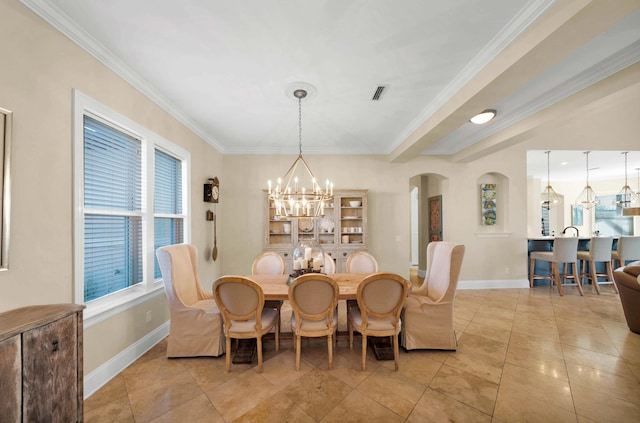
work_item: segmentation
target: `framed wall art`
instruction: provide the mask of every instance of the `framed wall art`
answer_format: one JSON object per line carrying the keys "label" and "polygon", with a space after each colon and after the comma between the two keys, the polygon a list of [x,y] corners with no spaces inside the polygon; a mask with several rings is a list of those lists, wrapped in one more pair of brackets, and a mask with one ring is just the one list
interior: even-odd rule
{"label": "framed wall art", "polygon": [[571,207],[571,222],[572,226],[579,226],[583,225],[583,211],[582,207],[573,205]]}
{"label": "framed wall art", "polygon": [[4,270],[8,269],[9,246],[9,236],[10,195],[10,165],[11,147],[12,119],[13,113],[0,107],[0,163],[3,167],[0,171],[0,188],[1,192],[0,207],[0,270]]}
{"label": "framed wall art", "polygon": [[442,195],[431,197],[428,199],[429,207],[429,242],[436,241],[442,241]]}
{"label": "framed wall art", "polygon": [[483,225],[495,225],[497,221],[496,201],[497,193],[497,184],[481,184],[481,220]]}

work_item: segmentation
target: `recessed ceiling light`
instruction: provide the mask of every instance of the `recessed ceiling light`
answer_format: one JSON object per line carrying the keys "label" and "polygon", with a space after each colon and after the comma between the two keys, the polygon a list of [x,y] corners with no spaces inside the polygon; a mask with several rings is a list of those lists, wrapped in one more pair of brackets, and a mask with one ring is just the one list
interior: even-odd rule
{"label": "recessed ceiling light", "polygon": [[494,118],[497,114],[497,111],[493,109],[487,109],[482,112],[476,115],[470,119],[470,122],[480,125],[480,124],[484,124],[488,122]]}

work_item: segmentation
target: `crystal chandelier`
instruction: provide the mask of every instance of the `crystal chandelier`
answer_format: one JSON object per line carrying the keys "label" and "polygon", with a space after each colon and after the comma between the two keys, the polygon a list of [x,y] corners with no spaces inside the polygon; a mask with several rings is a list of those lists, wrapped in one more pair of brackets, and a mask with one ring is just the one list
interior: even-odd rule
{"label": "crystal chandelier", "polygon": [[638,200],[637,194],[633,192],[633,190],[629,187],[627,179],[627,158],[628,152],[623,152],[625,159],[625,183],[618,195],[619,199],[615,202],[621,207],[626,208],[636,204]]}
{"label": "crystal chandelier", "polygon": [[553,189],[550,184],[550,166],[549,162],[550,156],[550,151],[546,151],[545,153],[547,156],[547,186],[541,194],[541,203],[543,208],[548,210],[556,206],[560,203],[560,197]]}
{"label": "crystal chandelier", "polygon": [[[274,204],[276,216],[283,216],[288,218],[311,217],[324,216],[324,206],[333,200],[333,183],[326,179],[324,190],[314,176],[302,155],[302,135],[301,102],[307,95],[307,90],[298,88],[293,91],[293,96],[298,99],[299,155],[292,165],[283,177],[277,179],[277,184],[273,185],[271,180],[268,181],[268,197]],[[303,187],[305,183],[310,183],[310,188]]]}
{"label": "crystal chandelier", "polygon": [[589,165],[588,159],[590,151],[583,152],[586,156],[586,186],[578,197],[576,201],[576,205],[581,207],[585,209],[590,209],[596,206],[599,202],[597,198],[595,193],[589,184]]}

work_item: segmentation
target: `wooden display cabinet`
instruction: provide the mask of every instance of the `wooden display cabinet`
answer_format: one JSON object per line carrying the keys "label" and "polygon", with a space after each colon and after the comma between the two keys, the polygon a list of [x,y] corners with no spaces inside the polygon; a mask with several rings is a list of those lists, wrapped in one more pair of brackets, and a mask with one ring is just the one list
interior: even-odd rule
{"label": "wooden display cabinet", "polygon": [[333,202],[324,207],[324,216],[312,218],[292,218],[275,216],[275,205],[269,199],[265,191],[265,200],[264,251],[275,251],[282,255],[285,261],[287,274],[292,272],[292,253],[297,243],[302,240],[314,238],[320,243],[324,251],[336,260],[336,272],[345,272],[346,259],[354,251],[367,250],[367,190],[335,190]]}

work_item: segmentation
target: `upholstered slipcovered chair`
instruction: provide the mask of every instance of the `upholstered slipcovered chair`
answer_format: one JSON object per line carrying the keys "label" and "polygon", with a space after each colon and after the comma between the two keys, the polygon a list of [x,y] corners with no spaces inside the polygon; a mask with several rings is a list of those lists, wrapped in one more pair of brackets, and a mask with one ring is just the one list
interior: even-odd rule
{"label": "upholstered slipcovered chair", "polygon": [[634,332],[640,334],[640,261],[635,261],[624,267],[616,269],[613,273],[615,283],[617,286],[624,313],[629,329]]}
{"label": "upholstered slipcovered chair", "polygon": [[339,294],[338,284],[328,276],[316,273],[310,273],[296,278],[289,288],[288,298],[293,310],[291,321],[291,326],[294,337],[294,343],[296,354],[296,370],[300,370],[301,342],[301,337],[327,337],[329,370],[332,370],[335,335],[338,324],[338,316],[337,309]]}
{"label": "upholstered slipcovered chair", "polygon": [[225,352],[225,346],[222,328],[222,317],[213,296],[202,289],[199,278],[197,263],[197,249],[192,245],[180,244],[158,248],[156,254],[163,279],[164,287],[170,311],[170,327],[166,355],[171,357],[218,356]]}
{"label": "upholstered slipcovered chair", "polygon": [[403,329],[401,339],[403,347],[408,350],[417,349],[432,349],[457,350],[457,340],[453,322],[454,299],[465,249],[464,245],[452,242],[429,242],[427,249],[427,267],[424,282],[419,288],[413,288],[405,302],[403,317]]}
{"label": "upholstered slipcovered chair", "polygon": [[264,307],[264,294],[261,287],[255,282],[245,277],[239,276],[225,276],[217,279],[213,286],[213,294],[223,317],[224,327],[224,334],[226,338],[226,371],[230,372],[231,356],[231,338],[238,339],[250,339],[255,338],[257,342],[258,368],[259,373],[263,371],[262,348],[262,337],[273,328],[276,327],[275,335],[276,353],[279,349],[279,316],[276,309]]}

